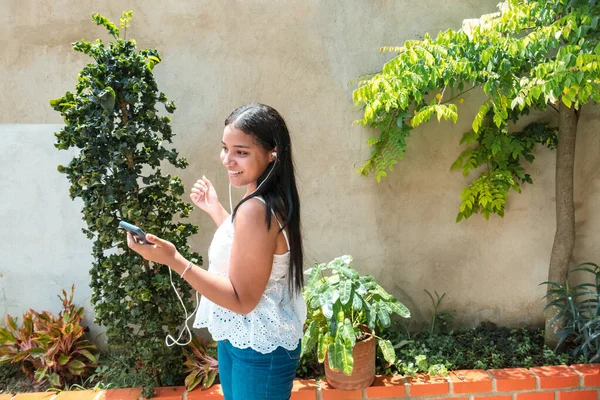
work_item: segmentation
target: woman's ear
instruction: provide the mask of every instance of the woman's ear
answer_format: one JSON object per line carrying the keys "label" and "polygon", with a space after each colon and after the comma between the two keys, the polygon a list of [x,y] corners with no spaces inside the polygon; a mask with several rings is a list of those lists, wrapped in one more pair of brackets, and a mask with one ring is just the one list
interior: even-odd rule
{"label": "woman's ear", "polygon": [[271,153],[270,156],[270,162],[272,162],[276,160],[277,158],[277,147],[275,147]]}

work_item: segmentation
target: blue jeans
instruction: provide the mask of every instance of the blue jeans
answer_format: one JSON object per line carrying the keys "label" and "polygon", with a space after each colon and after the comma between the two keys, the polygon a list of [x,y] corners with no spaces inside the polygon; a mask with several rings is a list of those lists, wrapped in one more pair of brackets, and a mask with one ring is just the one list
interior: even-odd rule
{"label": "blue jeans", "polygon": [[289,400],[300,356],[301,347],[300,343],[295,350],[289,351],[279,346],[271,353],[263,354],[252,349],[240,349],[233,346],[228,340],[218,341],[218,352],[219,376],[225,400]]}

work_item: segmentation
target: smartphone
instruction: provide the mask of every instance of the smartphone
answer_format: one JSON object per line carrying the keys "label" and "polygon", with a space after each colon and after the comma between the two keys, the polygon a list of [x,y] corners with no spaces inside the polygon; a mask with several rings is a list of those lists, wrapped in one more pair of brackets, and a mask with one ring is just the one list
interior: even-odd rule
{"label": "smartphone", "polygon": [[142,229],[137,226],[121,220],[119,223],[119,226],[124,229],[131,233],[138,244],[152,244],[146,240],[146,234]]}

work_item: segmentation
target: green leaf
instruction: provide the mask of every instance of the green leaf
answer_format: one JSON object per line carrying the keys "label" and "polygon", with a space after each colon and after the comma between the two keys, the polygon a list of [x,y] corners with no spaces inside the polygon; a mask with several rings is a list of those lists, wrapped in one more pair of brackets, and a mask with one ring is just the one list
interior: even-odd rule
{"label": "green leaf", "polygon": [[415,114],[413,118],[412,119],[412,127],[416,127],[422,124],[423,123],[428,121],[436,110],[436,105],[432,105],[424,107],[423,108],[415,112]]}
{"label": "green leaf", "polygon": [[194,390],[202,381],[202,377],[203,378],[200,374],[200,370],[196,370],[191,372],[191,373],[187,375],[184,381],[184,384],[187,390],[190,391]]}
{"label": "green leaf", "polygon": [[482,52],[481,53],[481,62],[485,65],[487,65],[489,62],[493,54],[495,48],[489,47]]}
{"label": "green leaf", "polygon": [[410,49],[409,52],[409,58],[411,63],[415,64],[417,63],[419,59],[417,53],[412,49]]}
{"label": "green leaf", "polygon": [[13,361],[13,356],[11,355],[4,355],[0,356],[0,365],[2,365],[10,363]]}
{"label": "green leaf", "polygon": [[476,143],[478,139],[478,135],[476,134],[474,130],[470,130],[464,133],[460,143],[463,144],[469,145],[470,144]]}
{"label": "green leaf", "polygon": [[395,301],[391,302],[386,303],[391,310],[391,311],[404,318],[409,318],[410,316],[410,312],[406,306],[398,301]]}
{"label": "green leaf", "polygon": [[12,316],[8,315],[7,315],[5,319],[6,321],[6,325],[14,331],[16,331],[18,328],[15,320]]}
{"label": "green leaf", "polygon": [[357,312],[360,312],[363,308],[363,301],[361,297],[358,293],[354,292],[352,296],[352,309]]}
{"label": "green leaf", "polygon": [[428,368],[428,363],[425,355],[419,355],[415,357],[415,363],[420,370],[422,371],[426,371]]}
{"label": "green leaf", "polygon": [[207,389],[212,386],[218,374],[218,370],[211,370],[207,375],[204,381],[203,387],[205,388],[203,389]]}
{"label": "green leaf", "polygon": [[61,380],[59,375],[55,373],[48,375],[48,379],[51,386],[52,387],[57,388],[61,386]]}
{"label": "green leaf", "polygon": [[370,329],[375,329],[375,325],[377,320],[377,315],[378,303],[373,303],[370,309],[367,314],[367,324]]}
{"label": "green leaf", "polygon": [[97,359],[90,351],[86,350],[79,350],[79,353],[85,357],[93,363],[97,363]]}
{"label": "green leaf", "polygon": [[352,292],[352,283],[349,279],[345,279],[341,281],[340,286],[340,302],[345,305],[349,302]]}
{"label": "green leaf", "polygon": [[380,301],[378,305],[378,315],[380,324],[384,327],[386,327],[390,326],[391,322],[390,316],[386,305],[384,302]]}
{"label": "green leaf", "polygon": [[377,341],[380,349],[383,355],[385,360],[390,364],[394,363],[396,358],[395,352],[394,348],[392,344],[389,340],[379,339]]}
{"label": "green leaf", "polygon": [[356,342],[356,338],[352,324],[348,318],[346,318],[343,322],[342,328],[338,330],[338,335],[345,341],[349,343],[352,347],[354,346]]}
{"label": "green leaf", "polygon": [[347,278],[351,279],[355,279],[358,278],[358,273],[353,269],[347,266],[340,266],[336,268],[336,269]]}
{"label": "green leaf", "polygon": [[360,279],[356,284],[355,291],[357,293],[362,296],[363,295],[367,294],[367,290],[364,284]]}
{"label": "green leaf", "polygon": [[116,98],[116,93],[112,87],[107,87],[106,89],[100,92],[97,96],[103,109],[107,111],[112,112],[114,109]]}
{"label": "green leaf", "polygon": [[472,124],[472,128],[475,133],[478,133],[481,126],[484,118],[487,114],[491,106],[489,102],[487,102],[480,106],[479,110],[474,119]]}
{"label": "green leaf", "polygon": [[493,120],[497,127],[501,127],[504,121],[504,120],[500,114],[494,114]]}
{"label": "green leaf", "polygon": [[37,382],[41,382],[46,378],[47,374],[49,368],[46,365],[44,368],[40,368],[35,371],[34,376],[34,380]]}
{"label": "green leaf", "polygon": [[[353,370],[353,348],[351,344],[347,342],[343,342],[341,345],[341,353],[340,357],[342,368],[342,372],[346,375],[351,375]],[[337,348],[340,346],[339,342],[336,342]]]}
{"label": "green leaf", "polygon": [[65,365],[70,359],[69,355],[61,354],[58,359],[58,364],[61,365]]}
{"label": "green leaf", "polygon": [[12,333],[5,329],[0,328],[0,343],[5,346],[8,346],[13,345],[17,343],[17,339],[15,337]]}
{"label": "green leaf", "polygon": [[321,306],[322,312],[325,317],[329,319],[333,316],[333,295],[331,291],[327,291],[329,292],[322,293],[319,297],[319,301]]}
{"label": "green leaf", "polygon": [[337,340],[328,346],[328,352],[329,366],[331,370],[340,371],[346,375],[351,375],[353,368],[353,364],[352,347],[345,342]]}
{"label": "green leaf", "polygon": [[327,355],[328,362],[329,366],[330,369],[334,371],[340,371],[341,367],[342,364],[340,359],[341,355],[341,350],[336,351],[336,343],[335,342],[333,343],[328,344]]}
{"label": "green leaf", "polygon": [[330,343],[330,337],[329,332],[325,332],[319,339],[318,341],[317,352],[318,362],[323,363],[325,359],[327,354],[327,350]]}
{"label": "green leaf", "polygon": [[84,372],[85,368],[85,364],[82,361],[78,360],[71,360],[67,365],[67,367],[70,373],[76,376],[80,375]]}
{"label": "green leaf", "polygon": [[511,105],[511,109],[514,109],[518,104],[518,98],[516,98],[512,100]]}
{"label": "green leaf", "polygon": [[317,343],[318,337],[318,328],[316,320],[311,320],[305,332],[303,337],[302,344],[301,355],[308,354],[314,347]]}
{"label": "green leaf", "polygon": [[152,55],[147,57],[149,58],[148,59],[152,61],[157,64],[158,63],[162,62],[161,61],[159,57]]}
{"label": "green leaf", "polygon": [[29,355],[30,355],[35,358],[37,358],[41,357],[45,355],[45,351],[43,349],[39,348],[32,348],[28,350]]}

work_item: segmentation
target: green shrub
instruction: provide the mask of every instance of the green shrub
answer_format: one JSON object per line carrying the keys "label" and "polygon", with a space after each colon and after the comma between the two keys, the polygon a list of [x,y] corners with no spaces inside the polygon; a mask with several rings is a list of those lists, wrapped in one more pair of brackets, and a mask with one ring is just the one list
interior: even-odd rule
{"label": "green shrub", "polygon": [[[189,216],[193,206],[181,200],[184,189],[180,178],[163,173],[163,168],[185,168],[188,164],[175,149],[167,147],[174,137],[168,116],[162,116],[157,106],[162,105],[167,113],[173,113],[176,107],[158,88],[152,70],[161,60],[156,49],[137,50],[135,40],[125,40],[132,13],[126,11],[121,19],[122,38],[120,29],[105,17],[94,13],[93,22],[106,28],[114,40],[106,44],[99,39],[94,42],[76,41],[72,48],[94,59],[80,71],[74,91],[50,102],[53,108],[63,116],[65,125],[56,135],[55,147],[61,150],[77,148],[76,155],[67,166],[58,166],[59,172],[65,173],[71,183],[70,197],[83,199],[83,218],[87,225],[83,232],[94,241],[92,253],[94,260],[91,272],[92,302],[95,308],[95,321],[106,328],[108,343],[133,368],[132,375],[138,383],[143,381],[144,395],[150,395],[153,386],[183,384],[183,355],[180,347],[168,348],[163,341],[167,333],[175,331],[182,324],[182,310],[169,280],[168,270],[143,259],[127,247],[124,231],[118,228],[119,220],[126,220],[173,243],[184,256],[199,265],[201,261],[199,254],[190,252],[187,239],[199,230],[195,225],[179,222]],[[184,295],[190,288],[180,277],[174,276],[174,286]],[[186,306],[191,308],[191,298],[183,295]]]}
{"label": "green shrub", "polygon": [[577,265],[571,272],[586,272],[593,277],[593,283],[586,282],[573,286],[569,281],[570,273],[565,274],[564,283],[552,282],[543,282],[549,287],[545,297],[553,296],[553,301],[547,304],[546,308],[555,307],[560,311],[551,323],[561,321],[563,328],[558,331],[559,340],[556,346],[557,350],[564,342],[571,351],[574,358],[580,357],[586,362],[600,362],[600,267],[593,263],[588,262]]}
{"label": "green shrub", "polygon": [[381,335],[389,339],[396,348],[397,361],[391,366],[381,364],[377,366],[379,373],[403,373],[414,368],[411,364],[416,364],[415,359],[421,356],[425,356],[429,366],[434,365],[444,366],[447,370],[470,369],[484,369],[507,368],[567,364],[577,361],[568,354],[555,353],[544,345],[544,335],[542,329],[514,329],[499,327],[494,324],[486,322],[473,329],[450,331],[444,334],[434,335],[425,334],[409,335],[397,323]]}

